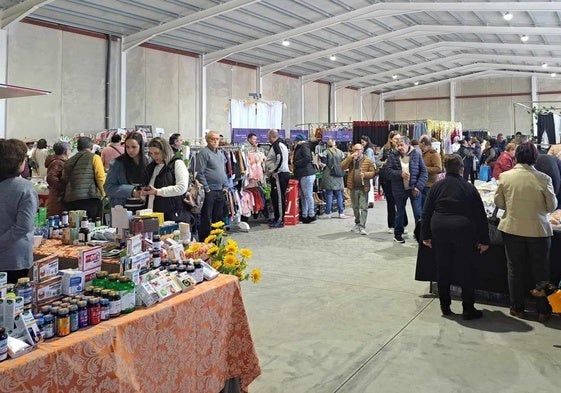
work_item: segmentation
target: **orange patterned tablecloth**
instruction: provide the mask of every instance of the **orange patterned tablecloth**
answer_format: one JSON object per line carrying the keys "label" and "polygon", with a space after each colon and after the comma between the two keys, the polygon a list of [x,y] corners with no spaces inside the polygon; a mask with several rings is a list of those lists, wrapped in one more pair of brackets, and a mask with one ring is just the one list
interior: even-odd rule
{"label": "orange patterned tablecloth", "polygon": [[262,373],[253,343],[241,295],[238,279],[232,276],[220,275],[214,280],[197,286],[192,290],[167,300],[148,309],[142,309],[76,332],[67,337],[55,339],[43,343],[35,350],[19,358],[6,360],[0,364],[0,392],[148,392],[152,393],[169,392],[218,393],[229,378],[240,377],[243,392],[247,391],[248,385]]}
{"label": "orange patterned tablecloth", "polygon": [[[62,244],[61,240],[57,239],[46,239],[41,246],[38,247],[33,250],[33,253],[38,256],[47,256],[56,255],[61,258],[69,259],[77,261],[79,252],[85,250],[92,248],[91,246],[83,245],[68,245]],[[119,264],[119,258],[103,258],[103,262],[113,264]]]}

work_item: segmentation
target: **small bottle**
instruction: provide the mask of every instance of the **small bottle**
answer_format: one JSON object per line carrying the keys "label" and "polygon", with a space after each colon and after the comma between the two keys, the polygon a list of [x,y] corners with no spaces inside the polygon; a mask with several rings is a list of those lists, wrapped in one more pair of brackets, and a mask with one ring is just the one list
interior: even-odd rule
{"label": "small bottle", "polygon": [[117,273],[113,273],[108,275],[108,280],[106,284],[106,289],[111,290],[115,290],[117,289],[119,274]]}
{"label": "small bottle", "polygon": [[203,282],[204,278],[203,271],[203,267],[200,260],[198,260],[194,262],[194,269],[195,267],[194,277],[197,284]]}
{"label": "small bottle", "polygon": [[103,291],[102,289],[100,296],[105,299],[109,299],[109,293],[110,291],[106,289],[104,289]]}
{"label": "small bottle", "polygon": [[102,298],[100,299],[101,313],[101,321],[105,321],[109,319],[110,317],[110,302],[108,298]]}
{"label": "small bottle", "polygon": [[161,259],[159,249],[158,250],[154,250],[152,253],[152,261],[151,263],[153,268],[159,268],[161,264]]}
{"label": "small bottle", "polygon": [[194,265],[192,262],[188,262],[186,265],[186,270],[188,275],[196,282],[195,269]]}
{"label": "small bottle", "polygon": [[0,362],[6,360],[8,355],[8,345],[7,343],[8,339],[8,335],[7,335],[4,327],[0,327]]}
{"label": "small bottle", "polygon": [[101,222],[101,217],[96,217],[95,220],[95,227],[100,227],[102,223]]}
{"label": "small bottle", "polygon": [[86,287],[84,291],[84,296],[92,296],[94,288],[96,288],[92,285],[90,285]]}
{"label": "small bottle", "polygon": [[158,250],[158,251],[161,250],[162,245],[160,235],[157,234],[153,236],[153,241],[152,245],[153,251]]}
{"label": "small bottle", "polygon": [[88,300],[88,310],[89,322],[91,325],[95,325],[100,323],[101,321],[101,307],[99,302],[99,298],[95,297]]}
{"label": "small bottle", "polygon": [[92,296],[97,298],[101,297],[101,291],[104,289],[97,287],[95,287],[92,292]]}
{"label": "small bottle", "polygon": [[15,287],[14,288],[16,295],[23,297],[24,303],[24,308],[30,308],[33,300],[33,288],[28,277],[19,278]]}
{"label": "small bottle", "polygon": [[79,328],[83,328],[88,326],[89,325],[89,321],[87,303],[87,302],[83,300],[78,302],[78,308]]}
{"label": "small bottle", "polygon": [[49,339],[55,336],[54,316],[51,313],[44,315],[44,333],[43,337],[46,339]]}
{"label": "small bottle", "polygon": [[95,287],[102,288],[102,289],[106,288],[106,285],[108,281],[108,275],[109,275],[107,271],[100,271],[96,273],[96,277],[91,284]]}
{"label": "small bottle", "polygon": [[73,332],[77,331],[79,328],[79,319],[78,306],[75,304],[71,304],[69,307],[70,328],[70,331]]}
{"label": "small bottle", "polygon": [[60,307],[52,307],[51,310],[51,315],[53,316],[54,324],[54,328],[53,326],[54,332],[54,336],[58,336],[58,318]]}
{"label": "small bottle", "polygon": [[119,292],[121,299],[121,313],[129,313],[134,311],[136,302],[135,285],[133,281],[129,277],[123,276],[119,278]]}
{"label": "small bottle", "polygon": [[87,217],[83,217],[81,222],[80,229],[78,235],[78,239],[79,243],[85,244],[91,240],[91,236],[89,228],[89,225]]}
{"label": "small bottle", "polygon": [[41,335],[41,337],[44,337],[44,327],[45,323],[44,316],[43,314],[39,312],[40,313],[34,314],[34,318]]}
{"label": "small bottle", "polygon": [[71,333],[70,332],[70,324],[69,309],[67,308],[61,308],[59,311],[57,319],[57,329],[56,327],[58,337],[62,337],[66,336]]}
{"label": "small bottle", "polygon": [[62,225],[64,226],[68,226],[69,224],[69,216],[68,211],[62,211],[61,216],[61,220],[60,220]]}
{"label": "small bottle", "polygon": [[118,292],[114,291],[111,291],[109,296],[110,304],[110,317],[112,318],[117,317],[122,314],[121,313],[121,297]]}
{"label": "small bottle", "polygon": [[60,224],[60,219],[59,215],[54,215],[53,218],[53,225],[56,227],[60,226],[61,222]]}

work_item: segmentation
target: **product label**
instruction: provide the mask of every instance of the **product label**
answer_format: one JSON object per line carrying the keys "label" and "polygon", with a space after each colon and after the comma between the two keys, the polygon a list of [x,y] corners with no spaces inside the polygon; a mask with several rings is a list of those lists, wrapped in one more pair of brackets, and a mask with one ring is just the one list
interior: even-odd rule
{"label": "product label", "polygon": [[111,300],[110,303],[110,315],[114,316],[115,315],[119,315],[121,312],[121,301],[120,299],[118,300]]}
{"label": "product label", "polygon": [[0,361],[2,361],[6,359],[7,357],[8,348],[7,341],[7,335],[0,339]]}
{"label": "product label", "polygon": [[126,291],[119,291],[119,292],[121,296],[121,311],[130,311],[130,310],[135,308],[136,300],[135,290],[128,290]]}

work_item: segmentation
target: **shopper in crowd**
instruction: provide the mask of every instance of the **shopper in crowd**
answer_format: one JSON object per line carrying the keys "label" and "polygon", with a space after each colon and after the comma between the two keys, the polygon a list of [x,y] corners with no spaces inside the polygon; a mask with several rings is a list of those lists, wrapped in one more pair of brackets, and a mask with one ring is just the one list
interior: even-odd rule
{"label": "shopper in crowd", "polygon": [[20,176],[27,164],[27,148],[24,142],[16,139],[0,139],[0,192],[0,271],[7,272],[7,283],[16,283],[18,278],[27,277],[33,262],[34,220],[38,207],[38,195],[32,183]]}
{"label": "shopper in crowd", "polygon": [[79,137],[77,143],[77,148],[78,152],[67,160],[64,165],[63,178],[66,184],[64,198],[64,205],[67,210],[87,210],[87,216],[94,219],[102,216],[102,200],[105,195],[104,186],[106,176],[102,161],[100,157],[92,152],[93,145],[92,140],[88,137]]}
{"label": "shopper in crowd", "polygon": [[40,177],[42,178],[46,177],[47,173],[47,169],[45,164],[45,160],[48,155],[48,148],[47,143],[45,139],[41,138],[37,142],[36,148],[33,151],[31,158],[34,163],[35,161],[35,167],[32,171],[32,176]]}
{"label": "shopper in crowd", "polygon": [[107,174],[105,185],[105,191],[110,200],[111,208],[119,205],[124,206],[128,198],[141,198],[141,191],[140,186],[144,185],[148,160],[144,153],[144,143],[142,135],[137,132],[132,132],[126,137],[124,146],[126,151],[121,155],[114,159]]}
{"label": "shopper in crowd", "polygon": [[[553,212],[557,206],[557,202],[550,177],[536,170],[534,166],[538,157],[538,152],[535,146],[530,142],[525,142],[517,147],[515,154],[517,164],[511,170],[501,174],[500,181],[494,199],[496,206],[506,211],[500,221],[498,228],[503,234],[503,238],[507,260],[508,280],[510,297],[511,315],[522,318],[524,314],[526,296],[536,283],[549,280],[550,268],[549,256],[551,243],[552,227],[548,220],[547,214]],[[537,297],[536,302],[539,321],[546,321],[552,312],[546,297]],[[532,286],[526,287],[526,278],[530,273]]]}
{"label": "shopper in crowd", "polygon": [[445,156],[444,164],[446,171],[446,175],[444,179],[434,184],[429,193],[422,214],[422,228],[421,233],[423,244],[434,249],[437,267],[438,293],[443,317],[452,314],[451,305],[450,286],[453,282],[453,278],[457,277],[462,290],[463,319],[470,320],[482,317],[482,312],[474,308],[475,298],[473,278],[477,251],[484,252],[489,248],[489,236],[487,219],[482,200],[476,188],[462,177],[463,161],[459,155],[453,154]]}
{"label": "shopper in crowd", "polygon": [[313,193],[313,188],[316,176],[316,172],[312,162],[312,154],[308,144],[303,135],[299,134],[295,139],[293,159],[294,176],[298,179],[299,183],[301,214],[301,219],[302,223],[307,224],[316,221],[315,208]]}
{"label": "shopper in crowd", "polygon": [[362,235],[369,235],[365,228],[368,212],[368,193],[370,189],[370,181],[376,174],[375,164],[369,158],[365,156],[362,144],[355,144],[352,149],[352,154],[350,154],[341,162],[341,169],[348,170],[346,187],[350,190],[351,200],[355,221],[355,225],[351,230]]}
{"label": "shopper in crowd", "polygon": [[506,149],[507,141],[503,133],[499,133],[496,138],[497,142],[497,150],[499,154],[505,151]]}
{"label": "shopper in crowd", "polygon": [[113,160],[123,154],[125,149],[121,143],[122,139],[121,135],[117,133],[114,133],[111,138],[110,143],[101,150],[101,157],[105,171],[108,171]]}
{"label": "shopper in crowd", "polygon": [[423,160],[427,169],[428,177],[426,184],[421,193],[422,197],[421,204],[422,207],[427,197],[431,187],[438,181],[438,175],[443,171],[441,155],[432,147],[432,138],[428,135],[422,135],[419,140],[419,144],[422,154]]}
{"label": "shopper in crowd", "polygon": [[172,149],[174,154],[181,154],[183,143],[184,141],[180,133],[173,133],[169,138],[169,145],[170,145]]}
{"label": "shopper in crowd", "polygon": [[458,136],[454,136],[452,146],[452,153],[457,153],[461,146],[460,139],[460,137]]}
{"label": "shopper in crowd", "polygon": [[147,208],[151,209],[155,212],[163,213],[165,221],[184,222],[191,224],[192,217],[186,206],[183,202],[184,196],[187,191],[189,182],[189,174],[186,166],[182,159],[174,155],[172,148],[166,140],[160,137],[155,137],[148,143],[149,153],[152,161],[147,165],[144,180],[144,186],[140,191],[140,196],[146,198],[147,204]]}
{"label": "shopper in crowd", "polygon": [[47,215],[49,216],[60,215],[64,209],[63,200],[65,189],[65,182],[63,179],[63,174],[64,164],[70,155],[71,147],[68,142],[58,142],[53,145],[54,154],[48,156],[45,161],[47,172],[46,180],[49,186],[49,193],[47,203]]}
{"label": "shopper in crowd", "polygon": [[375,153],[374,151],[375,147],[370,138],[366,135],[362,135],[360,139],[360,143],[363,147],[364,151],[364,155],[368,158],[373,162],[375,162]]}
{"label": "shopper in crowd", "polygon": [[[379,169],[380,167],[379,181],[382,187],[387,207],[387,220],[389,233],[394,233],[395,224],[396,208],[395,199],[393,195],[390,178],[387,174],[387,158],[393,153],[397,152],[397,144],[401,135],[396,131],[390,131],[387,142],[382,148],[380,154]],[[404,233],[407,233],[408,217],[405,212],[404,221]]]}
{"label": "shopper in crowd", "polygon": [[224,216],[225,192],[228,188],[228,184],[225,166],[225,157],[218,149],[220,139],[220,135],[214,131],[209,131],[206,135],[207,146],[201,150],[197,156],[197,178],[204,187],[205,193],[205,198],[200,215],[200,223],[198,231],[200,241],[202,241],[210,234],[211,228],[211,224],[222,220]]}
{"label": "shopper in crowd", "polygon": [[469,143],[469,141],[465,139],[461,141],[461,145],[457,153],[462,157],[464,163],[463,176],[465,180],[470,180],[472,184],[474,184],[477,165],[477,162],[475,154],[475,149]]}
{"label": "shopper in crowd", "polygon": [[493,173],[492,177],[496,180],[499,180],[502,173],[507,171],[513,168],[515,164],[515,159],[514,161],[516,145],[511,142],[506,145],[505,150],[499,156],[493,167]]}
{"label": "shopper in crowd", "polygon": [[539,171],[549,176],[552,180],[553,190],[556,196],[558,203],[559,207],[561,204],[561,160],[553,155],[543,154],[539,154],[535,166],[535,168]]}
{"label": "shopper in crowd", "polygon": [[281,141],[277,130],[271,129],[268,133],[268,138],[271,145],[265,163],[265,171],[269,179],[271,186],[271,200],[274,212],[274,221],[269,225],[273,228],[282,228],[284,225],[284,215],[286,208],[286,190],[288,186],[288,182],[290,177],[289,166],[289,156],[287,146]]}
{"label": "shopper in crowd", "polygon": [[490,167],[492,173],[495,163],[499,156],[498,145],[496,138],[490,138],[485,148],[482,152],[481,156],[480,165],[486,165]]}
{"label": "shopper in crowd", "polygon": [[335,196],[339,218],[343,219],[351,217],[344,214],[343,187],[344,189],[344,176],[338,176],[333,172],[336,167],[341,168],[341,164],[344,158],[344,153],[338,149],[334,140],[330,138],[327,142],[327,148],[325,152],[326,158],[326,164],[322,172],[322,176],[319,187],[325,191],[326,201],[326,211],[325,218],[331,218],[332,216],[333,196]]}
{"label": "shopper in crowd", "polygon": [[394,233],[394,241],[398,243],[404,243],[405,241],[402,236],[404,229],[404,219],[406,204],[408,198],[411,202],[415,223],[419,221],[421,217],[422,207],[422,197],[421,193],[426,183],[428,176],[427,169],[421,155],[410,144],[410,138],[401,135],[398,143],[397,152],[393,152],[388,158],[387,168],[388,174],[391,179],[392,190],[396,203],[396,215]]}

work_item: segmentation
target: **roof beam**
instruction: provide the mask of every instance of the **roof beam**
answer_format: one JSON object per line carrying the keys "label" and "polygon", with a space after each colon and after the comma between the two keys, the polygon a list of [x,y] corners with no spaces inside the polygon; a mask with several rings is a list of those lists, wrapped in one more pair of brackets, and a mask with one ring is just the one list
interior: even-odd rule
{"label": "roof beam", "polygon": [[559,3],[543,2],[471,2],[467,3],[449,2],[436,3],[432,2],[404,3],[386,2],[384,3],[377,3],[349,12],[282,32],[213,52],[206,54],[205,66],[234,54],[269,44],[274,42],[295,37],[332,26],[342,22],[362,19],[379,17],[389,15],[394,15],[396,11],[410,12],[427,11],[472,11],[476,10],[485,11],[502,11],[506,10],[515,11],[558,11]]}
{"label": "roof beam", "polygon": [[[355,78],[335,83],[335,88],[336,90],[348,87],[361,82],[366,82],[374,78],[378,79],[410,71],[416,71],[419,69],[436,65],[441,65],[452,62],[465,60],[498,61],[510,61],[514,62],[518,61],[537,62],[551,62],[551,57],[520,56],[510,55],[478,54],[480,53],[461,53],[421,63],[394,69],[391,70]],[[419,79],[424,76],[421,76],[416,78]]]}
{"label": "roof beam", "polygon": [[0,28],[4,29],[13,23],[18,22],[42,6],[52,2],[54,0],[25,0],[5,10],[1,13],[1,17]]}
{"label": "roof beam", "polygon": [[[494,70],[528,71],[535,72],[539,72],[544,69],[539,66],[528,66],[494,63],[476,63],[465,65],[423,75],[424,78],[433,78],[438,77],[452,73]],[[365,94],[371,93],[382,89],[389,88],[410,82],[418,81],[419,77],[414,77],[380,84],[360,90]],[[553,72],[561,72],[561,67],[550,67]]]}
{"label": "roof beam", "polygon": [[127,36],[123,37],[123,50],[127,51],[157,36],[207,19],[212,18],[261,1],[262,0],[232,0],[225,3],[176,19],[170,21],[138,32]]}
{"label": "roof beam", "polygon": [[262,76],[269,74],[290,66],[297,65],[323,57],[328,57],[333,54],[337,54],[380,42],[395,38],[403,39],[418,36],[425,36],[428,34],[447,34],[470,33],[497,34],[513,34],[518,36],[523,34],[532,35],[561,35],[561,28],[526,27],[494,26],[460,26],[456,25],[452,26],[440,25],[416,25],[354,42],[344,45],[316,52],[284,61],[275,63],[262,67]]}
{"label": "roof beam", "polygon": [[398,58],[405,57],[419,52],[428,51],[445,48],[456,50],[461,48],[502,50],[509,49],[544,50],[553,51],[561,51],[561,45],[554,45],[526,44],[522,43],[518,44],[488,43],[457,41],[445,41],[438,42],[408,50],[365,61],[342,66],[303,76],[303,83],[307,83],[319,79],[328,75],[335,74],[380,63]]}

